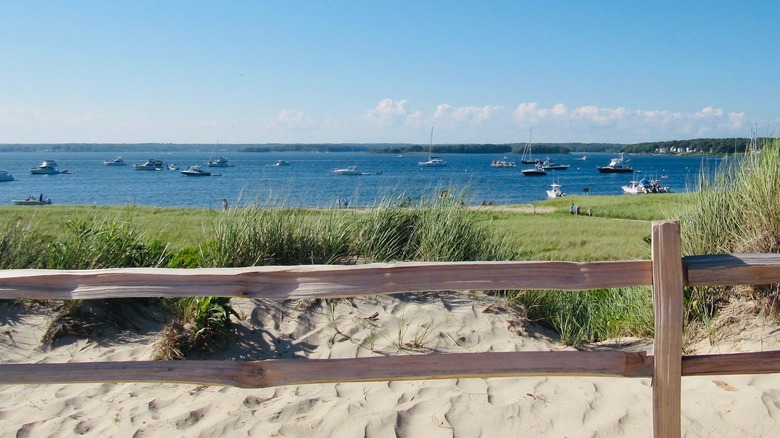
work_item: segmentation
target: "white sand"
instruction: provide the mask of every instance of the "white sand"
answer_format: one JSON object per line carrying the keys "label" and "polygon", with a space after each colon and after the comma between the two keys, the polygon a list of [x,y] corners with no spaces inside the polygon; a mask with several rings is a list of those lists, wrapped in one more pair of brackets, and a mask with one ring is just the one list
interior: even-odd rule
{"label": "white sand", "polygon": [[[242,389],[188,385],[134,384],[0,385],[0,430],[3,436],[143,436],[362,437],[486,437],[551,436],[557,437],[650,436],[652,432],[650,379],[559,377],[535,377],[364,383],[320,384],[260,389]],[[334,306],[314,301],[286,307],[269,301],[235,301],[244,317],[233,349],[216,355],[215,359],[259,360],[274,357],[338,358],[393,354],[405,355],[429,352],[536,351],[563,350],[551,333],[525,323],[512,311],[484,312],[496,303],[486,296],[432,295],[341,300]],[[777,436],[780,417],[780,375],[683,378],[683,433],[687,436]],[[143,335],[119,334],[110,341],[66,343],[46,352],[39,348],[47,317],[22,314],[0,305],[0,360],[9,363],[133,360],[148,360],[160,321],[137,321]],[[711,347],[705,339],[688,352],[754,351],[780,349],[780,329],[760,323],[747,324],[738,334]],[[399,344],[422,344],[422,348],[398,350]]]}

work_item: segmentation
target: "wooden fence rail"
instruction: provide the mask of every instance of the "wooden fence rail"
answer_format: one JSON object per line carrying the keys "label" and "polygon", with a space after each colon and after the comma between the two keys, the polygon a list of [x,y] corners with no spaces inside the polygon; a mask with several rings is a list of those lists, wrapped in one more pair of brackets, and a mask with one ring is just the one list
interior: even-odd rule
{"label": "wooden fence rail", "polygon": [[683,357],[682,353],[683,287],[699,285],[780,284],[780,254],[735,254],[682,257],[678,222],[653,222],[652,260],[580,263],[568,262],[488,262],[372,264],[353,266],[302,266],[202,269],[112,269],[81,271],[45,270],[0,270],[0,299],[95,299],[156,297],[211,296],[276,299],[335,298],[422,291],[513,290],[556,290],[571,291],[652,285],[655,314],[654,354],[612,351],[516,352],[460,353],[342,359],[235,361],[115,362],[46,364],[0,364],[0,384],[35,384],[105,382],[153,382],[207,384],[252,388],[310,383],[552,375],[580,375],[653,378],[653,423],[655,436],[678,437],[681,433],[681,376],[772,373],[780,372],[779,351]]}

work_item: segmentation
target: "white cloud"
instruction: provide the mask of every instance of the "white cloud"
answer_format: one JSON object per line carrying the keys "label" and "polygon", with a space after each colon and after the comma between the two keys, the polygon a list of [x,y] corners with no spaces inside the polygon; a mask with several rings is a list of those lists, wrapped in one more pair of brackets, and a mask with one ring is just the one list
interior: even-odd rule
{"label": "white cloud", "polygon": [[302,111],[291,109],[283,109],[280,113],[274,120],[273,124],[278,127],[293,128],[300,128],[305,127],[311,124],[311,122]]}
{"label": "white cloud", "polygon": [[408,114],[406,110],[407,100],[394,101],[388,98],[382,100],[375,108],[367,111],[365,116],[368,120],[376,122],[381,126],[390,127],[404,124],[408,118],[415,119],[419,117],[419,114]]}

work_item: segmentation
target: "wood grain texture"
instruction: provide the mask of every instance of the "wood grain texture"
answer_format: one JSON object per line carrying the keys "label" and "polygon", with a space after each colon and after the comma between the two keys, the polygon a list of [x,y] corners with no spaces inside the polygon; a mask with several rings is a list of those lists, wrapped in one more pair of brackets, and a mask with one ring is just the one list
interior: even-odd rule
{"label": "wood grain texture", "polygon": [[651,283],[651,261],[618,261],[586,263],[562,262],[469,262],[447,263],[402,263],[351,265],[272,266],[268,267],[199,269],[133,268],[81,271],[49,270],[0,270],[0,299],[90,299],[195,296],[214,296],[275,299],[338,298],[407,292],[529,289],[580,290],[647,285]]}
{"label": "wood grain texture", "polygon": [[686,271],[687,284],[693,286],[755,285],[764,284],[780,283],[780,254],[764,254],[746,253],[744,254],[727,254],[692,256],[683,257],[683,261]]}
{"label": "wood grain texture", "polygon": [[653,294],[655,321],[653,391],[653,431],[655,437],[681,437],[681,373],[683,314],[683,273],[681,253],[681,243],[679,223],[668,221],[653,222],[652,233]]}
{"label": "wood grain texture", "polygon": [[382,381],[551,375],[562,376],[602,376],[649,377],[652,373],[652,361],[643,353],[611,351],[590,352],[576,351],[554,351],[550,352],[505,352],[440,354],[338,359],[290,359],[247,362],[227,361],[166,361],[106,362],[47,364],[0,364],[0,384],[88,383],[95,382],[143,382],[182,383],[253,388],[315,383]]}

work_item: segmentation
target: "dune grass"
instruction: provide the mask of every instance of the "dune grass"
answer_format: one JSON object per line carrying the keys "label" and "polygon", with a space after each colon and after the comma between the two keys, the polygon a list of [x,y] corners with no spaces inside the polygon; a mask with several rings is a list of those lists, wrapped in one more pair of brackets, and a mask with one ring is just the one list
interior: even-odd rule
{"label": "dune grass", "polygon": [[[780,197],[777,192],[780,187],[780,139],[775,139],[766,143],[760,153],[731,157],[710,177],[706,171],[701,172],[701,190],[692,198],[691,207],[681,219],[684,254],[751,253],[780,253]],[[777,285],[760,285],[762,286],[718,288],[710,287],[691,288],[685,292],[689,321],[706,324],[735,298],[746,297],[759,301],[762,305],[752,307],[773,315],[780,307],[780,290]]]}
{"label": "dune grass", "polygon": [[[49,206],[37,209],[8,207],[0,222],[3,238],[0,242],[3,268],[24,267],[71,269],[89,269],[107,267],[156,266],[184,268],[345,263],[384,261],[553,260],[589,261],[650,258],[650,220],[667,218],[686,203],[686,195],[595,197],[570,197],[542,202],[518,212],[507,208],[467,208],[459,192],[445,198],[434,198],[417,207],[386,201],[370,209],[356,210],[300,209],[252,205],[221,211],[135,207]],[[558,330],[564,341],[574,344],[630,334],[641,336],[653,330],[649,288],[642,290],[612,290],[573,294],[569,293],[516,291],[504,293],[511,301],[524,307],[529,318]],[[228,333],[232,314],[229,298],[204,298],[160,301],[176,319],[167,328],[157,358],[180,358],[192,352],[212,349],[217,343],[214,334]],[[568,206],[571,202],[594,209],[594,217],[569,215]],[[84,314],[68,305],[63,317]]]}

